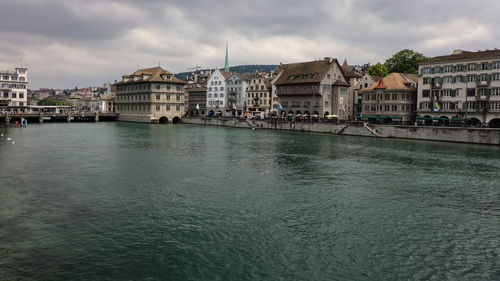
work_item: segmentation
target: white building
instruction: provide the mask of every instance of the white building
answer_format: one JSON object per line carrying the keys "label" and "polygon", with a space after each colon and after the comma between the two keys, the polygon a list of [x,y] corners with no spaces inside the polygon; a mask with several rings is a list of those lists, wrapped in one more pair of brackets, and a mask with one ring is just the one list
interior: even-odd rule
{"label": "white building", "polygon": [[27,72],[27,68],[15,68],[15,71],[0,71],[0,99],[6,102],[8,101],[8,106],[27,106],[27,87],[28,81]]}
{"label": "white building", "polygon": [[[231,76],[230,72],[223,71],[216,69],[210,77],[207,82],[207,104],[206,102],[207,110],[209,115],[230,115],[229,107],[227,109],[228,101],[226,85],[226,80]],[[226,113],[226,109],[228,110]]]}

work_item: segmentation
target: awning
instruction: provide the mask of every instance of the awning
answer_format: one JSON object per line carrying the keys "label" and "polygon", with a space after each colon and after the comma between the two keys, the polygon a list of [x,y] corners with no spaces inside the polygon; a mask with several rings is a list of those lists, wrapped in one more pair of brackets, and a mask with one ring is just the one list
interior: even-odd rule
{"label": "awning", "polygon": [[386,115],[380,115],[376,118],[383,119],[388,119],[390,118]]}
{"label": "awning", "polygon": [[328,115],[325,117],[330,118],[338,118],[338,115]]}
{"label": "awning", "polygon": [[402,117],[400,116],[391,116],[392,119],[402,119]]}
{"label": "awning", "polygon": [[416,120],[432,120],[432,118],[428,118],[423,116],[418,116],[417,118],[416,116]]}
{"label": "awning", "polygon": [[377,116],[373,115],[371,116],[366,117],[369,119],[377,119]]}

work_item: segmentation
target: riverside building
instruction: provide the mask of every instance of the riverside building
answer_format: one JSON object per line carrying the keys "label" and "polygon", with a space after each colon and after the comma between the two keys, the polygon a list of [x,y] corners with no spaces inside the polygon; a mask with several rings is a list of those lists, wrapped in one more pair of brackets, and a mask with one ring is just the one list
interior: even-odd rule
{"label": "riverside building", "polygon": [[445,123],[456,120],[461,121],[466,120],[467,123],[477,125],[486,125],[492,127],[500,127],[500,49],[473,52],[456,50],[450,55],[438,56],[425,61],[419,64],[418,98],[418,107],[417,111],[421,118],[438,118]]}
{"label": "riverside building", "polygon": [[19,67],[21,68],[17,68],[13,71],[8,70],[0,71],[0,105],[12,107],[16,107],[18,106],[22,107],[28,105],[27,100],[27,90],[28,78],[27,74],[28,70],[25,68]]}
{"label": "riverside building", "polygon": [[175,123],[180,121],[184,112],[184,85],[187,83],[177,78],[170,72],[160,67],[156,67],[139,70],[130,75],[126,75],[122,76],[122,81],[115,83],[116,89],[116,108],[119,113],[119,121],[151,123],[167,123],[171,122]]}
{"label": "riverside building", "polygon": [[273,80],[276,87],[276,94],[283,109],[282,114],[306,116],[328,117],[328,116],[341,119],[348,119],[349,93],[348,89],[350,85],[337,60],[332,58],[326,58],[323,60],[279,65],[277,70],[279,78]]}
{"label": "riverside building", "polygon": [[362,97],[362,116],[355,116],[358,118],[365,118],[371,120],[387,120],[409,122],[413,120],[416,107],[417,82],[418,78],[413,74],[392,73],[370,86],[359,91]]}
{"label": "riverside building", "polygon": [[269,79],[264,78],[260,77],[255,78],[251,79],[247,92],[247,111],[254,115],[259,115],[265,117],[269,115],[271,111],[272,102],[271,93],[271,83]]}

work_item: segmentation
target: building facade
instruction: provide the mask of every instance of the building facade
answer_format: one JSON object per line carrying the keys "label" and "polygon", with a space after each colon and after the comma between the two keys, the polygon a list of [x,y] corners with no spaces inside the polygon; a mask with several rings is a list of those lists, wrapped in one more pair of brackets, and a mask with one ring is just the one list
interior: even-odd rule
{"label": "building facade", "polygon": [[170,72],[160,67],[142,69],[137,71],[130,75],[126,75],[122,76],[122,81],[115,83],[116,89],[116,110],[120,113],[119,118],[120,121],[151,123],[175,123],[180,121],[184,112],[184,85],[187,83],[177,78]]}
{"label": "building facade", "polygon": [[263,117],[269,116],[271,112],[272,105],[271,88],[271,84],[270,80],[265,78],[260,77],[256,77],[251,79],[249,85],[247,89],[247,99],[246,103],[248,112],[253,115],[259,115]]}
{"label": "building facade", "polygon": [[276,94],[283,109],[281,114],[296,115],[316,115],[319,117],[332,117],[342,119],[348,119],[349,115],[347,109],[349,101],[349,83],[336,59],[326,58],[323,60],[281,65],[276,69],[280,71],[279,78],[273,80],[276,87]]}
{"label": "building facade", "polygon": [[27,91],[28,79],[28,72],[27,68],[15,68],[14,71],[5,70],[7,71],[0,71],[0,99],[2,104],[6,104],[11,107],[15,107],[18,106],[22,107],[28,105],[28,95]]}
{"label": "building facade", "polygon": [[246,95],[248,86],[252,78],[246,75],[238,73],[232,73],[227,80],[227,95],[226,112],[226,116],[228,115],[237,117],[243,115],[247,108]]}
{"label": "building facade", "polygon": [[349,66],[346,60],[344,60],[344,62],[342,66],[342,72],[343,70],[345,76],[348,80],[349,86],[349,101],[345,109],[346,110],[349,117],[352,118],[354,117],[355,109],[354,111],[355,97],[355,91],[356,87],[360,80],[361,80],[362,76],[356,72],[353,68],[349,67]]}
{"label": "building facade", "polygon": [[474,52],[455,50],[451,55],[439,56],[420,63],[419,67],[418,96],[418,114],[423,117],[440,117],[445,120],[467,120],[470,124],[500,127],[500,50],[490,50]]}
{"label": "building facade", "polygon": [[207,82],[207,95],[206,106],[207,104],[208,115],[225,115],[229,116],[229,108],[227,108],[228,101],[226,91],[226,80],[231,76],[231,72],[222,71],[217,69],[211,75]]}
{"label": "building facade", "polygon": [[362,95],[360,94],[360,90],[367,88],[375,83],[379,81],[380,77],[370,75],[367,71],[361,75],[358,82],[355,87],[354,92],[354,102],[353,107],[354,115],[362,115]]}
{"label": "building facade", "polygon": [[207,111],[206,105],[207,99],[207,89],[206,84],[191,84],[186,90],[186,94],[188,97],[187,116],[202,116],[206,115]]}
{"label": "building facade", "polygon": [[392,73],[366,88],[360,90],[362,97],[362,113],[363,117],[367,118],[398,121],[409,122],[414,120],[416,107],[417,95],[417,85],[418,79],[416,75],[412,74]]}

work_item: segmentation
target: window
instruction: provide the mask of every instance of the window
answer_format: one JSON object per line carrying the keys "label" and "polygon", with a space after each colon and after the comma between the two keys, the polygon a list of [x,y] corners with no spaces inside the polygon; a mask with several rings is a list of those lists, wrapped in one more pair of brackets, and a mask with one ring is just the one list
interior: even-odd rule
{"label": "window", "polygon": [[424,97],[429,97],[430,95],[430,91],[428,90],[423,90],[422,95]]}
{"label": "window", "polygon": [[224,87],[220,87],[220,91],[224,91]]}
{"label": "window", "polygon": [[481,62],[481,70],[488,70],[488,63],[487,62],[483,62],[482,64]]}
{"label": "window", "polygon": [[394,93],[393,95],[392,93],[392,100],[397,100],[398,98],[398,94]]}
{"label": "window", "polygon": [[327,74],[327,79],[330,79],[331,78],[331,74]]}
{"label": "window", "polygon": [[221,93],[220,96],[222,99],[224,97],[224,93]]}
{"label": "window", "polygon": [[446,65],[448,66],[444,66],[444,71],[445,73],[450,72],[452,72],[452,68],[454,68],[450,65]]}
{"label": "window", "polygon": [[17,98],[17,92],[12,92],[12,98]]}
{"label": "window", "polygon": [[476,78],[475,75],[467,75],[467,82],[475,82]]}
{"label": "window", "polygon": [[467,68],[468,71],[472,71],[476,70],[476,64],[469,64],[468,63]]}
{"label": "window", "polygon": [[156,100],[160,100],[161,96],[160,94],[156,94]]}
{"label": "window", "polygon": [[156,105],[156,111],[160,111],[160,105]]}
{"label": "window", "polygon": [[430,84],[431,78],[429,77],[424,77],[423,80],[423,84]]}
{"label": "window", "polygon": [[179,101],[180,99],[180,95],[176,95],[176,100]]}
{"label": "window", "polygon": [[500,96],[500,88],[492,88],[491,91],[491,95],[496,96]]}
{"label": "window", "polygon": [[492,63],[492,68],[495,69],[500,69],[500,61],[497,61]]}
{"label": "window", "polygon": [[24,93],[19,93],[19,98],[22,98],[20,99],[24,98]]}
{"label": "window", "polygon": [[431,74],[431,68],[430,67],[426,67],[422,69],[423,74]]}
{"label": "window", "polygon": [[161,86],[160,85],[156,85],[156,90],[160,90]]}
{"label": "window", "polygon": [[493,73],[492,76],[492,80],[496,81],[499,80],[500,80],[500,73]]}
{"label": "window", "polygon": [[471,97],[475,96],[475,89],[467,89],[467,96],[469,97],[473,96]]}

